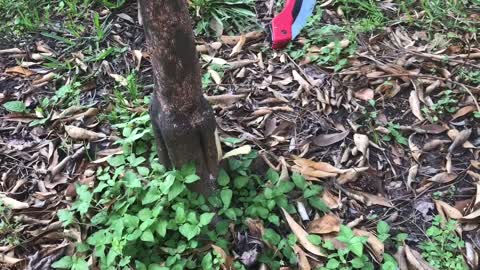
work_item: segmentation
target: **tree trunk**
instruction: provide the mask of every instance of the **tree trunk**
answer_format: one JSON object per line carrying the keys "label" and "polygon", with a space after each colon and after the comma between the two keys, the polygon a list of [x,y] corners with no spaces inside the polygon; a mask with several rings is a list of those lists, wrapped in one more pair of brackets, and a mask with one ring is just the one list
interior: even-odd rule
{"label": "tree trunk", "polygon": [[151,61],[154,75],[155,85],[150,108],[150,114],[158,150],[159,161],[169,169],[178,168],[189,162],[194,161],[201,180],[191,186],[192,190],[208,196],[215,188],[218,165],[216,146],[214,134],[216,127],[213,111],[202,94],[200,68],[195,46],[191,21],[186,0],[139,0],[140,7],[147,43],[150,49]]}

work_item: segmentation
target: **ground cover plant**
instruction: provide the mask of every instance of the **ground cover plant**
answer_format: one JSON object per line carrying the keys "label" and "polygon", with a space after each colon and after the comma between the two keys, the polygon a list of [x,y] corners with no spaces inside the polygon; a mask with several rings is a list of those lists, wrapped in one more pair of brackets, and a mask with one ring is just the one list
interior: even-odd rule
{"label": "ground cover plant", "polygon": [[169,171],[157,160],[148,108],[153,87],[153,69],[135,1],[0,1],[0,161],[0,267],[7,269],[382,269],[479,269],[480,164],[479,47],[476,34],[480,21],[480,7],[478,1],[372,1],[340,0],[319,2],[299,37],[283,50],[271,50],[264,30],[273,16],[283,7],[284,1],[230,1],[188,0],[196,37],[196,47],[202,70],[202,88],[216,115],[221,170],[217,179],[218,190],[208,198],[190,191],[187,186],[198,181],[195,164]]}

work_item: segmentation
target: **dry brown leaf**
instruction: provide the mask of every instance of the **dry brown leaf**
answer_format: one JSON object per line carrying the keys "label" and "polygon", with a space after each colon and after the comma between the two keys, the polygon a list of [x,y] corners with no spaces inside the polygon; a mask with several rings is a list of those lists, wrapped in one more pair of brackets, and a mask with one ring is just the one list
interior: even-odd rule
{"label": "dry brown leaf", "polygon": [[480,182],[480,174],[472,171],[470,170],[468,170],[467,173],[474,181]]}
{"label": "dry brown leaf", "polygon": [[435,150],[445,144],[451,142],[448,140],[434,139],[430,141],[423,146],[422,151],[427,152]]}
{"label": "dry brown leaf", "polygon": [[285,217],[290,228],[297,238],[299,243],[308,251],[316,255],[325,257],[326,256],[321,250],[318,246],[313,245],[307,238],[308,234],[298,223],[296,223],[294,219],[290,216],[286,210],[282,208]]}
{"label": "dry brown leaf", "polygon": [[369,88],[366,88],[355,92],[354,95],[357,99],[363,100],[366,101],[374,99],[374,90]]}
{"label": "dry brown leaf", "polygon": [[473,167],[477,169],[480,169],[480,161],[476,160],[471,160],[470,162]]}
{"label": "dry brown leaf", "polygon": [[246,59],[244,60],[240,60],[236,61],[228,62],[226,67],[225,70],[226,71],[236,70],[236,69],[244,67],[254,63],[258,62],[258,60],[252,60]]}
{"label": "dry brown leaf", "polygon": [[208,72],[216,84],[219,85],[222,83],[222,78],[218,72],[210,68],[209,67]]}
{"label": "dry brown leaf", "polygon": [[318,136],[313,139],[313,143],[318,146],[323,147],[332,145],[343,140],[348,136],[349,132],[350,131],[347,131],[338,133],[330,134],[323,134]]}
{"label": "dry brown leaf", "polygon": [[4,205],[11,209],[18,210],[23,209],[27,209],[30,207],[28,203],[24,202],[21,202],[15,199],[9,197],[5,194],[4,193],[0,193],[0,200],[2,203]]}
{"label": "dry brown leaf", "polygon": [[227,159],[227,158],[240,155],[244,155],[249,154],[252,150],[251,146],[249,145],[246,145],[239,147],[224,154],[225,155],[221,158],[223,159]]}
{"label": "dry brown leaf", "polygon": [[451,153],[458,147],[462,145],[464,145],[464,143],[466,143],[472,132],[472,129],[464,129],[455,136],[454,140],[448,149],[448,152]]}
{"label": "dry brown leaf", "polygon": [[465,244],[465,256],[469,265],[471,266],[471,269],[479,269],[479,256],[475,249],[475,246],[471,243],[467,241]]}
{"label": "dry brown leaf", "polygon": [[318,234],[325,234],[335,232],[339,232],[340,230],[340,223],[341,225],[340,219],[336,216],[332,214],[327,214],[322,217],[318,219],[316,219],[310,222],[309,223],[307,227],[307,232],[313,234],[311,233]]}
{"label": "dry brown leaf", "polygon": [[263,222],[261,219],[255,219],[247,218],[246,221],[247,225],[249,229],[249,233],[253,236],[257,237],[258,238],[262,238],[264,233],[264,229]]}
{"label": "dry brown leaf", "polygon": [[407,181],[406,185],[408,190],[412,190],[412,188],[411,184],[415,181],[418,171],[418,165],[416,164],[412,166],[411,166],[408,173]]}
{"label": "dry brown leaf", "polygon": [[246,39],[245,35],[241,35],[239,40],[235,46],[232,50],[232,51],[229,56],[229,57],[233,57],[234,56],[241,52],[244,45],[246,41]]}
{"label": "dry brown leaf", "polygon": [[297,165],[293,165],[295,166],[292,166],[292,170],[298,172],[304,176],[306,177],[310,177],[317,178],[325,178],[337,176],[337,173],[332,173],[319,170],[316,170],[310,167],[302,167]]}
{"label": "dry brown leaf", "polygon": [[387,207],[393,207],[393,206],[390,201],[385,198],[382,196],[375,195],[359,191],[353,190],[347,190],[347,195],[348,195],[354,199],[359,201],[363,203],[368,206],[375,205],[379,205]]}
{"label": "dry brown leaf", "polygon": [[472,105],[467,106],[463,107],[456,112],[452,117],[452,121],[456,119],[464,116],[476,111],[477,110],[476,106]]}
{"label": "dry brown leaf", "polygon": [[260,39],[264,37],[264,32],[262,31],[255,31],[247,33],[245,35],[238,36],[221,36],[220,39],[223,44],[232,45],[236,45],[241,38],[243,36],[246,38],[246,42],[248,42]]}
{"label": "dry brown leaf", "polygon": [[107,137],[106,136],[106,135],[102,133],[99,133],[95,132],[82,128],[71,125],[65,125],[65,130],[69,136],[70,137],[74,139],[85,140],[96,140]]}
{"label": "dry brown leaf", "polygon": [[[22,261],[24,261],[24,259],[21,259],[17,258],[2,254],[0,254],[0,263],[12,266]],[[11,269],[15,269],[17,268],[13,268]]]}
{"label": "dry brown leaf", "polygon": [[382,262],[383,260],[383,256],[385,248],[383,243],[373,234],[367,231],[362,230],[358,229],[353,229],[354,234],[357,236],[367,237],[367,243],[369,248],[373,254],[377,262]]}
{"label": "dry brown leaf", "polygon": [[460,220],[462,221],[472,221],[480,219],[480,208],[478,208],[478,209],[465,216]]}
{"label": "dry brown leaf", "polygon": [[415,117],[421,121],[425,120],[421,113],[420,106],[420,101],[419,99],[416,91],[411,91],[409,99],[410,107]]}
{"label": "dry brown leaf", "polygon": [[114,74],[112,73],[108,75],[111,77],[122,86],[126,86],[128,85],[128,81],[127,80],[124,76],[118,74]]}
{"label": "dry brown leaf", "polygon": [[336,180],[337,183],[342,185],[343,184],[357,180],[361,173],[366,171],[370,168],[368,167],[361,167],[357,168],[353,168],[349,169],[345,172],[340,175]]}
{"label": "dry brown leaf", "polygon": [[432,177],[428,179],[427,180],[431,182],[434,182],[443,184],[451,182],[456,179],[457,175],[455,174],[444,172],[440,173],[439,173]]}
{"label": "dry brown leaf", "polygon": [[400,269],[401,270],[409,270],[408,267],[406,259],[405,251],[403,246],[399,246],[401,247],[398,247],[397,251],[394,255],[395,258],[397,262]]}
{"label": "dry brown leaf", "polygon": [[413,138],[415,135],[415,133],[414,133],[409,136],[408,141],[409,148],[411,152],[411,154],[415,161],[419,162],[420,164],[420,160],[419,160],[422,153],[419,147],[414,143]]}
{"label": "dry brown leaf", "polygon": [[297,156],[293,156],[294,160],[294,163],[302,167],[312,167],[313,169],[322,171],[330,173],[344,173],[348,170],[340,169],[339,169],[328,163],[319,161],[320,162],[316,162],[308,159],[301,158]]}
{"label": "dry brown leaf", "polygon": [[336,196],[329,191],[330,190],[325,190],[322,195],[322,199],[327,206],[331,209],[336,209],[340,207],[341,206],[341,202],[338,196]]}
{"label": "dry brown leaf", "polygon": [[408,262],[414,270],[436,270],[428,264],[417,251],[412,249],[407,245],[405,245],[405,254]]}
{"label": "dry brown leaf", "polygon": [[307,257],[305,253],[299,246],[295,244],[293,248],[294,248],[295,253],[297,254],[298,260],[298,269],[301,270],[310,270],[311,268],[311,267],[308,261]]}
{"label": "dry brown leaf", "polygon": [[5,73],[11,73],[18,74],[23,76],[28,77],[34,74],[33,72],[28,69],[25,68],[20,66],[16,66],[14,67],[6,68],[5,71]]}
{"label": "dry brown leaf", "polygon": [[461,212],[452,206],[442,201],[438,200],[434,200],[437,210],[440,213],[444,213],[446,218],[447,217],[449,219],[459,220],[459,219],[463,218],[463,216]]}
{"label": "dry brown leaf", "polygon": [[369,137],[363,134],[357,134],[359,133],[355,134],[354,135],[354,142],[359,152],[360,151],[364,156],[367,154],[367,150],[369,145]]}

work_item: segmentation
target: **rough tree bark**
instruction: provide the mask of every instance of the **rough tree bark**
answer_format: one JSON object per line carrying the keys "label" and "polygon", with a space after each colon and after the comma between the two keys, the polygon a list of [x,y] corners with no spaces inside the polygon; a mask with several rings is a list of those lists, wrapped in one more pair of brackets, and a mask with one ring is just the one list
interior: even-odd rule
{"label": "rough tree bark", "polygon": [[186,163],[194,161],[201,180],[191,186],[192,190],[205,195],[211,194],[215,187],[215,180],[218,170],[217,154],[214,134],[216,126],[213,112],[210,106],[203,96],[201,85],[201,79],[200,68],[196,52],[191,21],[186,0],[139,0],[140,10],[143,22],[147,43],[150,49],[151,61],[155,82],[155,86],[150,108],[150,114],[158,148],[159,161],[168,168],[179,168]]}

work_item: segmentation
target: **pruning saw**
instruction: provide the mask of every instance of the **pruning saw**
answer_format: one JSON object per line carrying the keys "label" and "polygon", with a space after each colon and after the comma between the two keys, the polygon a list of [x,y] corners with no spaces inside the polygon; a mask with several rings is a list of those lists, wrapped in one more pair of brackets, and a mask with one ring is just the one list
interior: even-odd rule
{"label": "pruning saw", "polygon": [[316,0],[287,0],[283,10],[276,16],[273,19],[270,26],[270,40],[273,49],[282,49],[286,47],[288,43],[296,38],[307,22],[308,18],[312,15]]}

